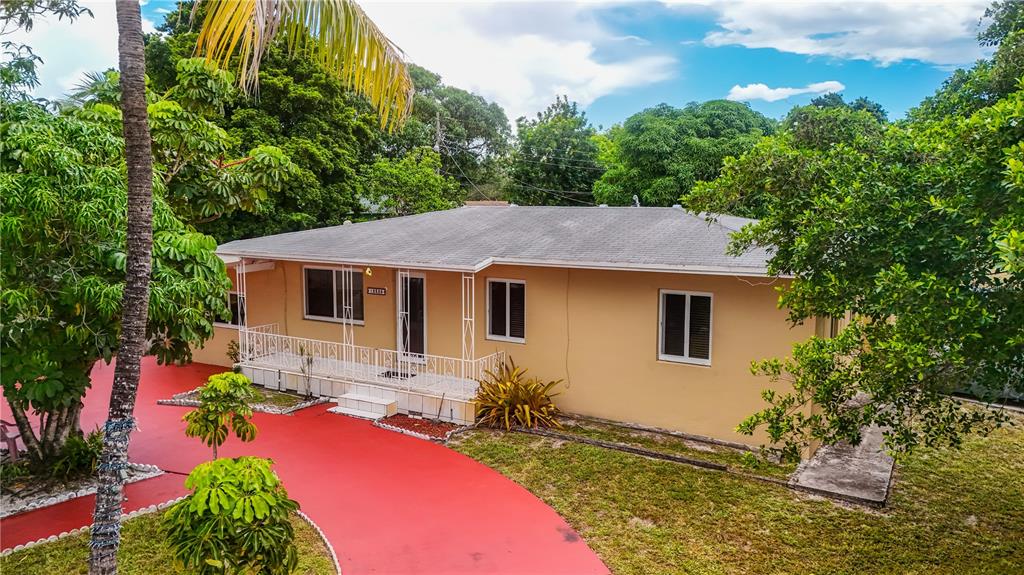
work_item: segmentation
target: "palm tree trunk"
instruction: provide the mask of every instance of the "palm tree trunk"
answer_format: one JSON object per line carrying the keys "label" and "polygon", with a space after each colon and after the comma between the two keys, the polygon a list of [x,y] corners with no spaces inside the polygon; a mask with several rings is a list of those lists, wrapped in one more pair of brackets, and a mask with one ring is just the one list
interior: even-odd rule
{"label": "palm tree trunk", "polygon": [[98,469],[99,487],[96,498],[91,539],[90,574],[116,574],[124,477],[130,433],[134,426],[133,412],[141,369],[141,358],[145,348],[152,246],[152,156],[145,95],[145,59],[139,0],[116,0],[122,114],[127,168],[127,245],[126,280],[123,295],[121,333],[107,420],[104,429],[104,449]]}

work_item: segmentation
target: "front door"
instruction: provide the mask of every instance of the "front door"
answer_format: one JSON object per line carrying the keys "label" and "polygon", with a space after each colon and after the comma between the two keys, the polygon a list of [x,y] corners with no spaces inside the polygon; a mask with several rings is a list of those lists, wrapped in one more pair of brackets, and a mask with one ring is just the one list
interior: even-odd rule
{"label": "front door", "polygon": [[426,353],[426,319],[425,296],[425,278],[421,276],[415,276],[402,273],[399,278],[400,288],[397,292],[398,302],[398,321],[399,349],[408,359],[410,355],[415,358]]}

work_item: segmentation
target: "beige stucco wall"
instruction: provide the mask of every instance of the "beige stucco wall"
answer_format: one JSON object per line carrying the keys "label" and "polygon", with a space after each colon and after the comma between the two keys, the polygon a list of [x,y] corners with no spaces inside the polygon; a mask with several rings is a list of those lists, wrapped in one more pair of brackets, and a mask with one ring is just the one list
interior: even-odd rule
{"label": "beige stucco wall", "polygon": [[[746,443],[760,443],[763,438],[738,435],[733,429],[743,418],[764,406],[759,393],[770,382],[749,372],[750,360],[788,355],[793,343],[814,334],[813,322],[791,328],[784,311],[777,308],[776,282],[735,277],[514,266],[493,266],[476,275],[476,356],[503,350],[536,377],[566,380],[557,402],[566,411],[643,424]],[[249,325],[277,322],[285,334],[334,341],[342,339],[339,323],[303,319],[302,263],[278,262],[274,270],[249,273],[247,282]],[[713,293],[712,354],[710,367],[657,360],[659,289],[687,290]],[[428,354],[461,357],[461,275],[447,272],[422,272],[426,279]],[[486,278],[520,279],[526,282],[526,342],[522,344],[486,339]],[[395,269],[373,267],[371,276],[364,276],[364,287],[387,287],[387,296],[364,295],[365,324],[354,328],[356,344],[391,349],[396,348]],[[195,360],[226,365],[223,349],[236,332],[219,328],[217,335]]]}

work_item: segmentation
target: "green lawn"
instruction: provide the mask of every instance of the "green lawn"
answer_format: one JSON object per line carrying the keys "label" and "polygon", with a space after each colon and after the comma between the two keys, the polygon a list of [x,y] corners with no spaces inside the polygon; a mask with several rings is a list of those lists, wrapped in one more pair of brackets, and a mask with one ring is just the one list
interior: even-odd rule
{"label": "green lawn", "polygon": [[307,400],[307,398],[296,393],[276,391],[254,386],[254,389],[260,397],[254,403],[264,404],[282,408],[289,408],[299,404]]}
{"label": "green lawn", "polygon": [[1024,419],[1014,428],[997,431],[991,437],[969,439],[962,451],[926,450],[900,464],[890,506],[882,512],[846,507],[774,486],[722,473],[571,442],[558,442],[525,434],[478,431],[464,433],[452,447],[506,474],[549,503],[572,524],[615,574],[691,573],[696,574],[999,574],[1024,573]]}
{"label": "green lawn", "polygon": [[[143,515],[124,523],[122,530],[122,543],[119,555],[119,573],[126,575],[179,574],[185,572],[175,567],[170,547],[166,543],[159,527],[162,512]],[[0,573],[15,575],[59,575],[87,574],[88,542],[88,532],[20,551],[0,559]],[[328,551],[321,538],[310,525],[296,516],[293,521],[300,558],[299,568],[295,573],[299,575],[332,575],[336,573]]]}

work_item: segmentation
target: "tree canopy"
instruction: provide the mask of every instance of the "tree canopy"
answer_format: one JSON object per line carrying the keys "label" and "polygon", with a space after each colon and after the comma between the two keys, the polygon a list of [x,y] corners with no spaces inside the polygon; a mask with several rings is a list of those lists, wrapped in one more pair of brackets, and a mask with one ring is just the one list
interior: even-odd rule
{"label": "tree canopy", "polygon": [[[126,206],[124,145],[120,133],[119,110],[105,103],[57,116],[33,101],[5,102],[0,108],[0,235],[4,248],[0,294],[0,370],[4,392],[30,455],[40,460],[53,456],[68,436],[79,432],[78,418],[92,365],[100,359],[110,360],[119,339],[121,297],[125,279]],[[214,254],[216,243],[180,221],[164,197],[167,191],[161,178],[155,178],[153,272],[147,332],[151,342],[149,350],[160,362],[188,361],[191,347],[212,336],[214,318],[227,313],[227,292],[230,287],[223,262]],[[33,412],[40,416],[39,433],[32,430],[27,417]]]}
{"label": "tree canopy", "polygon": [[517,141],[509,160],[506,196],[509,201],[524,205],[593,205],[592,186],[604,170],[597,160],[599,147],[594,138],[596,132],[576,103],[560,96],[555,102],[533,119],[517,118]]}
{"label": "tree canopy", "polygon": [[[742,424],[745,433],[761,427],[792,456],[808,441],[858,440],[863,425],[883,425],[888,446],[896,452],[910,451],[921,445],[958,445],[966,433],[988,430],[1004,421],[1001,412],[968,407],[952,398],[952,393],[965,390],[992,402],[1009,390],[1024,391],[1024,273],[1020,265],[1021,231],[1024,227],[1024,91],[1018,89],[992,101],[968,98],[970,105],[955,105],[936,118],[934,106],[906,122],[883,126],[868,110],[811,106],[793,112],[778,135],[763,140],[740,158],[727,161],[719,179],[699,187],[690,204],[696,209],[760,217],[735,236],[733,250],[741,251],[755,245],[774,245],[769,273],[793,275],[793,281],[779,290],[793,322],[813,321],[816,317],[850,317],[850,324],[833,339],[814,338],[796,346],[790,359],[767,359],[754,365],[758,372],[793,383],[792,393],[764,392],[769,406]],[[962,102],[947,83],[935,97],[948,102]],[[999,61],[1018,48],[1013,43],[1001,45],[992,61]],[[990,71],[990,62],[978,66]]]}
{"label": "tree canopy", "polygon": [[715,100],[702,103],[694,103],[680,109],[664,104],[643,111],[628,118],[620,129],[613,129],[608,135],[611,149],[605,157],[610,161],[608,169],[594,186],[594,197],[599,202],[614,205],[631,205],[635,195],[642,205],[665,206],[677,203],[690,192],[696,182],[715,178],[725,158],[739,155],[749,149],[764,135],[774,132],[774,122],[751,109],[745,104],[723,100]]}

